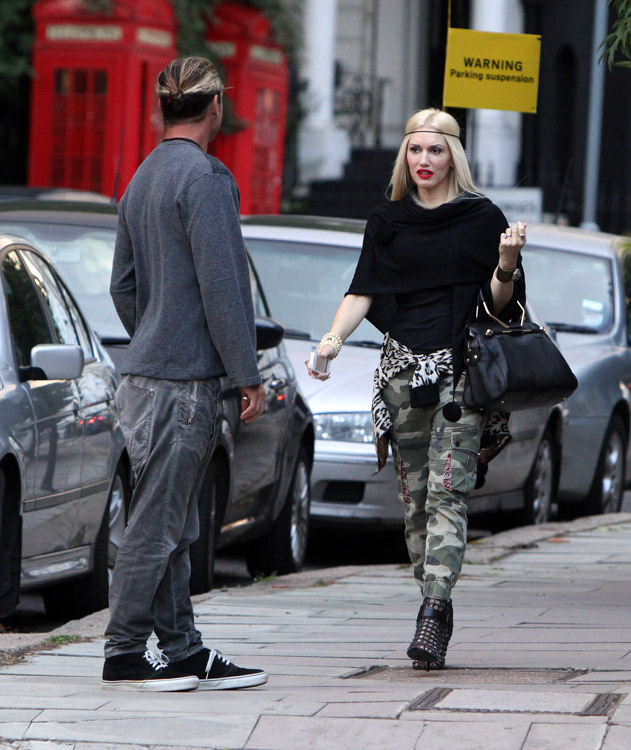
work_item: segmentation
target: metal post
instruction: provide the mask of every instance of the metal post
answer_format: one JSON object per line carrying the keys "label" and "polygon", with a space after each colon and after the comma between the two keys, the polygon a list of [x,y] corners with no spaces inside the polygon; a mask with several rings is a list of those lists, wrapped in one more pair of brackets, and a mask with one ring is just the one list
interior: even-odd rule
{"label": "metal post", "polygon": [[600,158],[605,72],[605,63],[598,63],[600,45],[607,34],[608,12],[608,0],[594,0],[594,18],[591,57],[591,75],[589,99],[588,119],[584,189],[583,200],[583,220],[580,226],[587,229],[598,230],[597,217]]}
{"label": "metal post", "polygon": [[371,104],[370,111],[370,121],[369,125],[373,139],[373,146],[377,148],[381,147],[381,136],[379,130],[380,104],[379,100],[380,94],[377,83],[377,66],[378,44],[379,16],[379,0],[372,0],[371,33],[371,42],[370,65],[369,77],[370,99]]}

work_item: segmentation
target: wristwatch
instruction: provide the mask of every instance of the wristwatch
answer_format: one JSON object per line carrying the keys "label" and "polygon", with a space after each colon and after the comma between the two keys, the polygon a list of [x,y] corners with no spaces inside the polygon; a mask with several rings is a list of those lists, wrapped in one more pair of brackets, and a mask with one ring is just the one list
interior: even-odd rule
{"label": "wristwatch", "polygon": [[516,267],[511,270],[507,270],[503,269],[498,265],[495,272],[496,278],[502,283],[507,283],[512,281],[516,281],[520,279],[522,275],[522,273],[520,269]]}

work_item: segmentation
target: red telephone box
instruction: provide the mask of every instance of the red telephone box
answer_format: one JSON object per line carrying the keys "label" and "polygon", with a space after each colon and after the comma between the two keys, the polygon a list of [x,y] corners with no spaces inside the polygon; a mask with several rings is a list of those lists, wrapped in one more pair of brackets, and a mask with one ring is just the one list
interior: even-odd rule
{"label": "red telephone box", "polygon": [[226,85],[238,119],[247,123],[247,127],[233,135],[219,134],[211,144],[210,151],[225,163],[235,176],[241,195],[241,213],[246,214],[279,213],[280,207],[288,81],[287,62],[282,49],[273,39],[269,24],[260,11],[236,2],[224,2],[216,8],[214,22],[209,22],[207,28],[207,42],[220,58],[227,75]]}
{"label": "red telephone box", "polygon": [[113,195],[117,178],[116,198],[120,197],[137,167],[162,137],[162,126],[154,90],[156,77],[165,65],[176,57],[174,14],[169,0],[116,0],[111,13],[89,13],[80,0],[37,0],[33,9],[36,33],[33,56],[34,77],[31,104],[31,127],[28,180],[29,185],[58,186],[85,189]]}

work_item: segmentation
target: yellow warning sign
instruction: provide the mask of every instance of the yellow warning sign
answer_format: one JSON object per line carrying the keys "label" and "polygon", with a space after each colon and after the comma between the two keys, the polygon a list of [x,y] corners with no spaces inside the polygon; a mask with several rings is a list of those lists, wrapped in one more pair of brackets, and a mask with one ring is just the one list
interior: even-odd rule
{"label": "yellow warning sign", "polygon": [[541,39],[539,35],[497,33],[455,28],[449,28],[448,33],[443,102],[443,106],[507,110],[535,113],[537,109]]}

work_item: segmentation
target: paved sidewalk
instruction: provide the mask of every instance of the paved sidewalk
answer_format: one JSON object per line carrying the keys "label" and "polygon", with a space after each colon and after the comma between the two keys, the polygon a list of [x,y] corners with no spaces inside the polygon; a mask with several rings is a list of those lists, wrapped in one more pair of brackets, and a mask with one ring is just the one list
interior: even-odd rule
{"label": "paved sidewalk", "polygon": [[[627,513],[511,531],[469,546],[465,569],[454,596],[455,627],[445,672],[413,672],[405,655],[420,598],[409,567],[393,565],[329,569],[196,597],[196,619],[207,641],[240,664],[266,668],[271,678],[266,686],[239,691],[160,694],[103,691],[100,687],[105,612],[63,626],[54,635],[80,635],[90,639],[33,652],[0,669],[0,747],[24,750],[112,750],[208,748],[230,750],[459,750],[629,750],[631,744],[631,516]],[[24,637],[0,636],[0,659],[25,646]]]}

